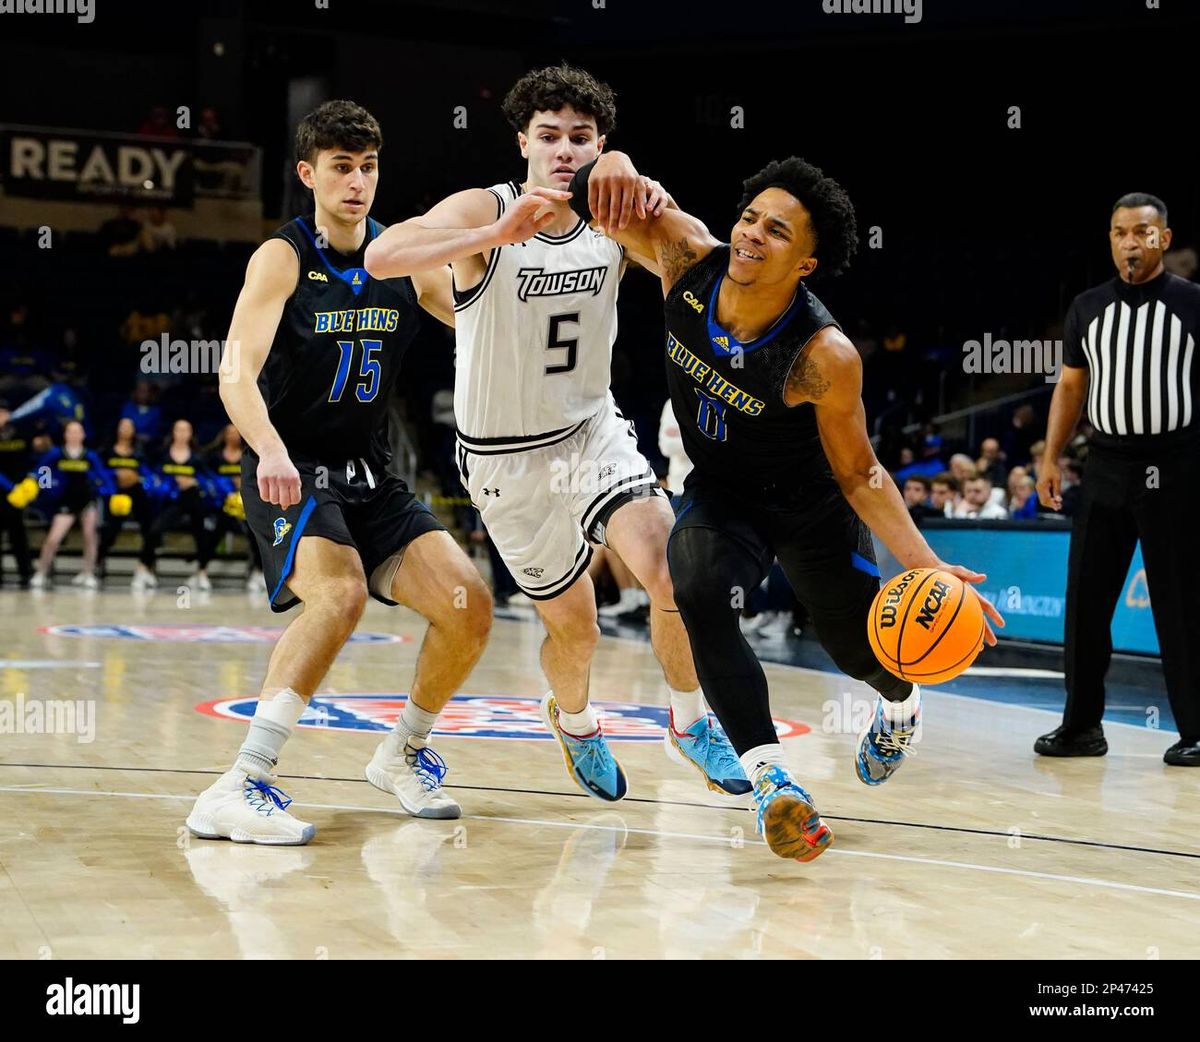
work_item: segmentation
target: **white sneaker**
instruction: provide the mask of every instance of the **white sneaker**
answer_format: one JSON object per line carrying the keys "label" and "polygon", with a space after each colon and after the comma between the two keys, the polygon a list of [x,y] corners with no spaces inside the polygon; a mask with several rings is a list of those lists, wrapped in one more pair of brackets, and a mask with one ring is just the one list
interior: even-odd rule
{"label": "white sneaker", "polygon": [[205,571],[197,571],[186,580],[185,585],[191,588],[203,591],[211,591],[212,585]]}
{"label": "white sneaker", "polygon": [[43,573],[35,571],[30,580],[30,588],[38,590],[45,589],[51,585],[46,575]]}
{"label": "white sneaker", "polygon": [[235,842],[271,845],[303,845],[315,836],[315,827],[288,814],[286,808],[293,801],[274,786],[275,778],[269,775],[253,776],[235,766],[223,775],[198,797],[186,821],[187,828],[196,836],[207,839],[229,838]]}
{"label": "white sneaker", "polygon": [[99,588],[99,582],[93,574],[89,573],[79,572],[71,579],[72,585],[79,586],[85,589],[94,590]]}
{"label": "white sneaker", "polygon": [[157,579],[153,572],[140,563],[137,563],[133,576],[131,580],[131,589],[135,591],[142,591],[148,589],[152,589],[157,587]]}
{"label": "white sneaker", "polygon": [[247,591],[254,592],[259,592],[265,589],[265,580],[263,572],[257,569],[251,571],[246,580],[245,587]]}
{"label": "white sneaker", "polygon": [[444,761],[426,744],[410,740],[401,748],[401,737],[393,730],[380,744],[365,771],[366,778],[374,786],[397,797],[404,810],[415,818],[454,819],[461,817],[461,806],[441,788],[441,783],[447,771]]}
{"label": "white sneaker", "polygon": [[597,612],[599,617],[612,618],[640,607],[641,601],[638,595],[642,592],[635,587],[631,587],[621,590],[619,599],[616,603],[600,607]]}

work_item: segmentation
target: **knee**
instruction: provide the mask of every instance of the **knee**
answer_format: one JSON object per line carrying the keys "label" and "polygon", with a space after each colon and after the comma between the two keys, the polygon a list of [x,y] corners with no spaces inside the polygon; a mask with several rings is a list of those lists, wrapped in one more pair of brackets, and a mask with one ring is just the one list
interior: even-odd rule
{"label": "knee", "polygon": [[328,614],[347,632],[352,631],[360,619],[366,606],[368,591],[364,580],[354,575],[329,579],[320,585],[314,596],[310,597],[307,603],[309,607],[318,608]]}
{"label": "knee", "polygon": [[490,591],[484,582],[477,576],[455,586],[446,609],[437,613],[430,619],[431,623],[453,631],[471,644],[484,644],[491,629],[493,614],[493,599]]}
{"label": "knee", "polygon": [[583,617],[579,618],[565,618],[554,620],[545,620],[547,632],[550,639],[563,646],[570,649],[572,653],[584,657],[590,657],[597,646],[601,634],[595,618]]}

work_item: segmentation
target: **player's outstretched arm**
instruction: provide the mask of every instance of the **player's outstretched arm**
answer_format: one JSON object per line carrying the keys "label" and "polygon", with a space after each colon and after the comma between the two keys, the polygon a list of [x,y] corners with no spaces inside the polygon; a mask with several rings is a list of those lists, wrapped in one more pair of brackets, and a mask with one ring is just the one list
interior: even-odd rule
{"label": "player's outstretched arm", "polygon": [[[785,387],[785,403],[793,407],[810,401],[814,406],[821,442],[835,477],[852,508],[905,568],[930,567],[945,570],[968,582],[980,582],[987,576],[940,560],[928,544],[913,521],[894,480],[880,464],[869,439],[862,399],[862,362],[853,344],[835,327],[829,325],[816,334],[794,362]],[[982,606],[990,621],[1001,627],[1005,622],[993,605],[981,598]],[[996,645],[996,636],[988,624],[986,638],[989,645]]]}
{"label": "player's outstretched arm", "polygon": [[475,259],[482,269],[492,248],[505,244],[526,241],[555,219],[549,203],[568,199],[567,193],[545,188],[533,188],[507,207],[498,219],[496,197],[485,189],[472,189],[457,193],[440,202],[425,214],[391,226],[369,244],[365,254],[364,265],[373,278],[390,278]]}
{"label": "player's outstretched arm", "polygon": [[720,243],[699,219],[675,207],[647,207],[642,178],[624,153],[605,151],[595,162],[578,170],[569,187],[572,194],[572,208],[591,224],[625,247],[626,251],[661,277],[665,296],[682,275]]}
{"label": "player's outstretched arm", "polygon": [[258,480],[260,497],[285,509],[300,501],[300,478],[277,431],[271,423],[257,380],[270,351],[284,307],[296,288],[299,272],[298,256],[288,243],[280,239],[269,239],[255,251],[248,264],[245,281],[234,310],[221,369],[220,395],[227,413],[244,440],[259,455]]}

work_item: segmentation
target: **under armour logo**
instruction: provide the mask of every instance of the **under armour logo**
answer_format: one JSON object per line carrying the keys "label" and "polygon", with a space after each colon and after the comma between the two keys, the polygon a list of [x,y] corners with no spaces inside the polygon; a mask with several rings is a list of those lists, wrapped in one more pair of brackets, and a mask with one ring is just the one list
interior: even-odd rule
{"label": "under armour logo", "polygon": [[499,498],[500,492],[499,488],[490,489],[486,487],[482,489],[484,495],[489,496],[495,496]]}
{"label": "under armour logo", "polygon": [[538,578],[542,577],[544,569],[537,567],[528,567],[521,570],[523,573],[531,577]]}

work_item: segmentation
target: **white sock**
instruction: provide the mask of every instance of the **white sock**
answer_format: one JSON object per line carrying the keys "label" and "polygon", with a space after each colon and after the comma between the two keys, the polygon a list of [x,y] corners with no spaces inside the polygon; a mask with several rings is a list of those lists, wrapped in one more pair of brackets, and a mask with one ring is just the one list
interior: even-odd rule
{"label": "white sock", "polygon": [[910,695],[902,701],[889,701],[881,695],[884,719],[895,726],[908,727],[917,716],[919,712],[921,699],[919,686],[914,684]]}
{"label": "white sock", "polygon": [[267,700],[260,698],[246,737],[235,762],[235,769],[273,774],[283,746],[306,708],[306,701],[293,690],[289,688],[278,692],[273,699]]}
{"label": "white sock", "polygon": [[741,754],[739,759],[752,785],[757,785],[760,778],[770,767],[776,765],[785,766],[785,762],[782,747],[778,742],[755,747]]}
{"label": "white sock", "polygon": [[580,713],[568,713],[560,708],[558,719],[560,728],[568,734],[576,738],[591,737],[599,728],[599,720],[592,706],[589,702]]}
{"label": "white sock", "polygon": [[685,731],[702,717],[706,716],[707,710],[704,700],[702,689],[698,688],[691,692],[682,692],[668,686],[674,726],[676,731],[681,732]]}
{"label": "white sock", "polygon": [[402,746],[413,740],[414,747],[426,745],[439,714],[420,709],[410,696],[406,701],[403,709],[394,726],[393,731],[400,739],[399,744]]}

